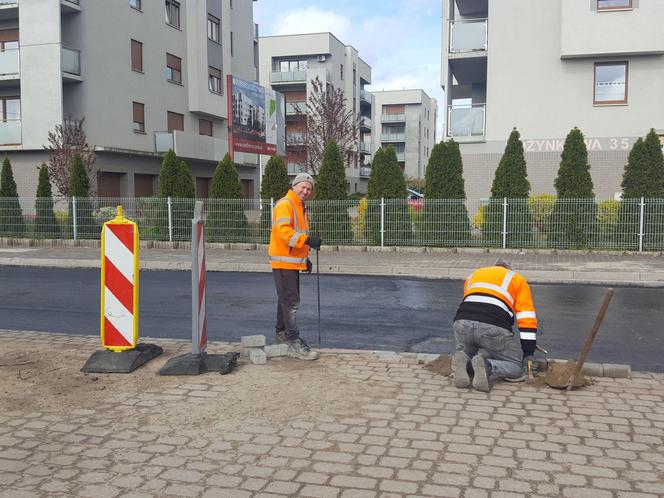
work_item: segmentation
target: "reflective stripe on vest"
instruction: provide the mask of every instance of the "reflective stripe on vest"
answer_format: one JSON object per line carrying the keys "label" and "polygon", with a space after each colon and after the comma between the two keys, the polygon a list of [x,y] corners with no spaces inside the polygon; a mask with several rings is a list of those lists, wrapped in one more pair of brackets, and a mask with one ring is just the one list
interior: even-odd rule
{"label": "reflective stripe on vest", "polygon": [[534,311],[524,311],[516,313],[516,319],[518,320],[527,318],[531,318],[536,319],[536,312]]}
{"label": "reflective stripe on vest", "polygon": [[499,307],[508,313],[510,317],[513,317],[513,313],[504,302],[499,299],[494,297],[471,294],[466,297],[462,302],[478,302],[482,303],[491,304]]}
{"label": "reflective stripe on vest", "polygon": [[281,256],[270,256],[270,260],[272,261],[276,261],[290,263],[302,263],[306,264],[306,257],[304,258],[300,258]]}
{"label": "reflective stripe on vest", "polygon": [[289,217],[284,217],[277,219],[275,222],[276,225],[278,225],[281,223],[291,223],[291,218]]}
{"label": "reflective stripe on vest", "polygon": [[289,242],[289,247],[295,247],[295,246],[300,235],[299,231],[296,230],[294,234],[292,236]]}
{"label": "reflective stripe on vest", "polygon": [[[293,226],[296,232],[298,231],[298,226],[297,211],[295,206],[293,202],[288,197],[284,197],[275,204],[275,206],[284,201],[286,201],[290,203],[293,212],[294,222]],[[282,221],[286,219],[285,218],[281,218],[278,220]],[[274,224],[278,224],[277,220]],[[287,220],[290,221],[290,219]]]}
{"label": "reflective stripe on vest", "polygon": [[536,334],[535,332],[527,331],[520,331],[520,339],[527,340],[536,340]]}
{"label": "reflective stripe on vest", "polygon": [[508,291],[509,286],[515,274],[516,273],[512,271],[508,271],[505,275],[502,282],[500,286],[493,284],[485,282],[478,282],[471,284],[468,290],[482,288],[489,289],[499,293],[506,298],[509,303],[513,306],[514,304],[514,298]]}

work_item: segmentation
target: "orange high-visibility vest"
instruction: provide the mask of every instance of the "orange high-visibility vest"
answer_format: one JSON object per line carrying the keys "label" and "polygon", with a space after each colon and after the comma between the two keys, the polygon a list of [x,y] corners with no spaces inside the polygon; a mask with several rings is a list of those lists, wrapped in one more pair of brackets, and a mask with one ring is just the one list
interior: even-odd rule
{"label": "orange high-visibility vest", "polygon": [[510,329],[516,319],[521,340],[536,340],[536,335],[538,324],[531,291],[524,277],[513,271],[500,266],[491,266],[476,270],[466,279],[464,287],[464,297],[455,319],[467,319],[490,323]]}
{"label": "orange high-visibility vest", "polygon": [[306,264],[309,248],[305,243],[308,237],[309,228],[308,221],[302,200],[290,189],[286,195],[275,204],[273,211],[271,236],[269,246],[269,255],[271,267],[277,269],[306,270]]}

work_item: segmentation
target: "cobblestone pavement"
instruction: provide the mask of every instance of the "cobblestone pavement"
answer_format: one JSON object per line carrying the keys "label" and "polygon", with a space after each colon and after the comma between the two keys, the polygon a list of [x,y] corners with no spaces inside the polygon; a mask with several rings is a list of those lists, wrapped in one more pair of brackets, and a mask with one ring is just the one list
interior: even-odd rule
{"label": "cobblestone pavement", "polygon": [[[98,344],[98,338],[0,331],[0,497],[17,498],[37,496],[132,497],[267,497],[290,496],[321,497],[509,497],[532,496],[651,498],[664,495],[664,374],[633,374],[633,379],[601,379],[585,390],[566,392],[543,387],[498,383],[489,394],[454,389],[450,380],[424,369],[415,356],[325,353],[318,362],[305,363],[290,359],[274,359],[264,366],[242,365],[230,375],[208,374],[196,377],[160,377],[155,374],[168,357],[188,350],[188,343],[159,340],[166,354],[130,375],[85,375],[78,370]],[[212,345],[211,350],[227,350],[230,345]]]}

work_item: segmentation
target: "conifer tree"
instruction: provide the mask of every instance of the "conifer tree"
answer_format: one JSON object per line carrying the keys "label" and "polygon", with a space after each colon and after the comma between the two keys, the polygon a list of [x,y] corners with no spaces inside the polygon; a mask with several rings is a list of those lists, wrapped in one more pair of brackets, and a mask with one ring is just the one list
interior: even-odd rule
{"label": "conifer tree", "polygon": [[549,243],[555,247],[568,248],[589,248],[592,244],[597,210],[588,160],[587,150],[583,135],[579,129],[575,127],[566,137],[557,178],[554,183],[557,192],[557,196],[549,227]]}
{"label": "conifer tree", "polygon": [[368,186],[368,199],[371,201],[367,210],[368,219],[366,223],[369,241],[375,244],[380,244],[381,239],[380,226],[381,211],[380,204],[381,199],[385,199],[384,216],[384,245],[403,245],[412,242],[412,225],[407,206],[407,193],[405,179],[402,171],[399,166],[394,148],[390,145],[384,150],[379,149],[375,154]]}
{"label": "conifer tree", "polygon": [[529,195],[530,185],[527,176],[527,170],[523,146],[518,130],[514,128],[509,136],[504,153],[496,170],[491,190],[491,199],[485,210],[483,229],[483,239],[486,245],[502,245],[503,219],[505,211],[503,206],[504,200],[508,198],[506,228],[506,247],[523,247],[529,245],[532,239],[532,221],[527,199]]}
{"label": "conifer tree", "polygon": [[25,225],[17,191],[17,187],[13,175],[11,164],[7,156],[5,157],[0,175],[0,236],[21,237],[25,234]]}
{"label": "conifer tree", "polygon": [[171,215],[173,240],[190,240],[191,234],[191,221],[193,217],[195,190],[192,177],[186,162],[178,158],[173,150],[169,150],[164,156],[159,177],[159,191],[163,202],[158,226],[159,238],[168,240],[168,205],[167,198],[171,196]]}
{"label": "conifer tree", "polygon": [[286,195],[290,187],[290,181],[288,177],[287,169],[281,156],[271,156],[265,167],[261,184],[261,205],[260,224],[261,242],[269,242],[271,226],[271,201],[276,202]]}
{"label": "conifer tree", "polygon": [[621,247],[628,249],[637,249],[639,245],[640,219],[641,214],[640,209],[641,198],[644,198],[643,249],[660,250],[664,247],[664,203],[660,200],[664,198],[664,157],[662,153],[659,138],[655,130],[651,129],[645,139],[639,138],[633,146],[624,170],[622,185],[623,195],[618,212],[617,237]]}
{"label": "conifer tree", "polygon": [[464,202],[466,198],[464,184],[462,158],[458,144],[453,140],[434,145],[425,174],[424,208],[419,224],[420,242],[425,245],[446,246],[460,246],[467,245],[470,240],[470,228],[467,210]]}
{"label": "conifer tree", "polygon": [[82,159],[80,155],[75,155],[72,167],[68,194],[70,199],[69,204],[69,217],[70,223],[73,223],[74,217],[74,209],[73,198],[76,198],[76,216],[77,238],[99,238],[101,231],[100,227],[95,221],[93,215],[93,205],[89,197],[90,182]]}
{"label": "conifer tree", "polygon": [[241,186],[235,163],[231,160],[230,155],[226,154],[216,167],[209,194],[207,226],[207,239],[212,241],[238,242],[247,240],[249,226],[244,211],[244,203]]}
{"label": "conifer tree", "polygon": [[326,244],[343,243],[350,241],[352,237],[350,219],[348,215],[347,206],[339,201],[345,201],[347,197],[345,168],[341,154],[335,141],[330,141],[325,148],[321,165],[316,181],[315,192],[315,201],[311,203],[311,216],[310,220],[312,232],[321,237]]}
{"label": "conifer tree", "polygon": [[43,163],[39,170],[39,177],[35,203],[36,213],[34,233],[35,237],[56,238],[60,237],[60,229],[54,211],[51,185],[47,166]]}

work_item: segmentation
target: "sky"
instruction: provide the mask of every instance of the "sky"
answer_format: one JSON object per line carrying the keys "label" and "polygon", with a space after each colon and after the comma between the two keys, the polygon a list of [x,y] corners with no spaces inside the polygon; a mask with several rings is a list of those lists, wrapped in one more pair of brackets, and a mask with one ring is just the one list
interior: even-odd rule
{"label": "sky", "polygon": [[371,91],[413,89],[421,89],[438,101],[437,139],[442,135],[443,93],[440,84],[441,23],[442,9],[442,0],[259,0],[254,3],[254,22],[258,23],[260,36],[322,32],[329,31],[345,44],[356,48],[361,58],[372,67],[372,85],[367,87]]}

